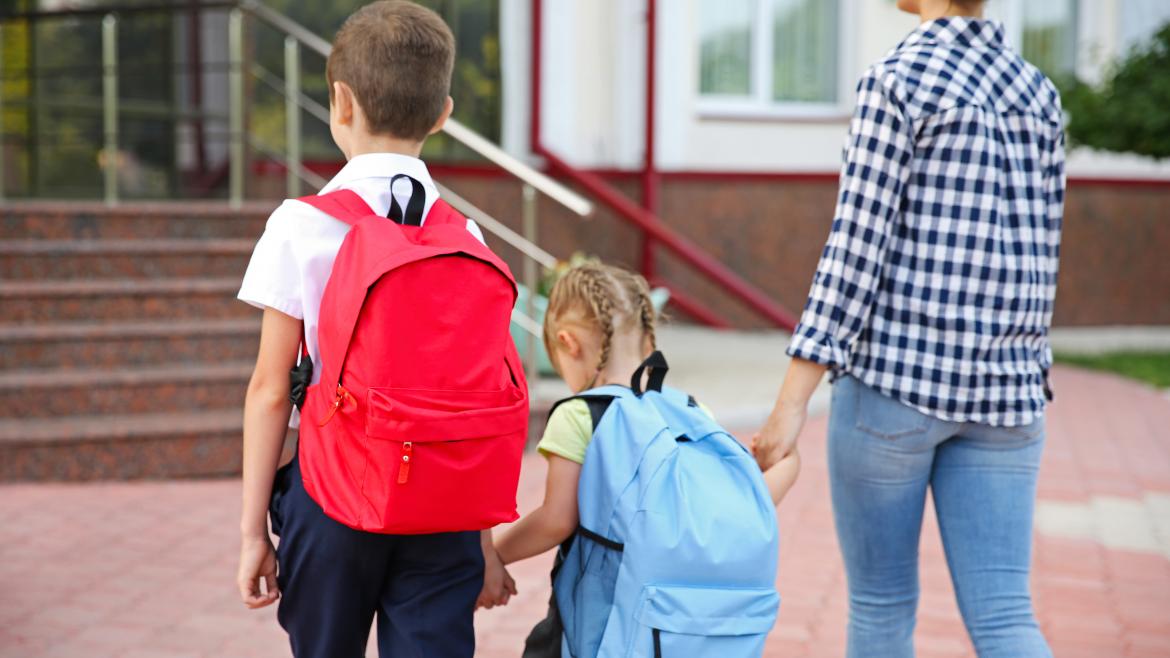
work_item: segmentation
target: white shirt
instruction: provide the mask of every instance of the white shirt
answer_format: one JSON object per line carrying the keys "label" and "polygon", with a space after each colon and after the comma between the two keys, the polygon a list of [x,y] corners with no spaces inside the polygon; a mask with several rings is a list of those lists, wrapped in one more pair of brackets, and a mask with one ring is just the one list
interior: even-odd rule
{"label": "white shirt", "polygon": [[[304,321],[308,351],[314,365],[313,384],[320,379],[320,362],[317,333],[320,302],[338,250],[349,229],[348,225],[303,202],[291,199],[285,201],[271,215],[252,255],[237,296],[241,300],[259,308],[270,308]],[[323,194],[343,188],[353,190],[379,215],[387,215],[391,205],[391,178],[403,173],[421,183],[425,198],[423,220],[440,195],[424,163],[420,159],[398,154],[378,153],[360,155],[351,159],[343,168],[318,194]],[[410,181],[401,178],[394,185],[393,194],[401,208],[407,208],[413,191]],[[471,220],[467,220],[467,230],[483,243],[484,239],[479,227]],[[298,427],[299,416],[295,408],[289,426]]]}

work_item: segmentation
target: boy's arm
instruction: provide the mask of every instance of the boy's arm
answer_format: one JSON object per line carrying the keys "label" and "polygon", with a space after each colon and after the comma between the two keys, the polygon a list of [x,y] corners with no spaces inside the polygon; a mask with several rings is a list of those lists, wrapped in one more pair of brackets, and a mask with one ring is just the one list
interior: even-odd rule
{"label": "boy's arm", "polygon": [[524,517],[508,530],[495,545],[503,564],[508,564],[543,553],[557,546],[576,531],[578,520],[577,494],[581,465],[577,463],[554,454],[548,454],[548,469],[545,498],[541,507]]}
{"label": "boy's arm", "polygon": [[[247,390],[244,408],[243,497],[241,524],[242,550],[238,581],[244,603],[251,607],[261,607],[275,601],[278,595],[275,583],[275,562],[268,531],[267,510],[274,479],[287,430],[292,405],[289,401],[289,371],[295,364],[302,333],[302,321],[278,311],[266,309],[263,316],[260,345],[256,366]],[[267,591],[262,593],[259,581],[262,577],[266,580]]]}
{"label": "boy's arm", "polygon": [[764,472],[764,478],[774,504],[778,505],[794,484],[798,476],[800,468],[800,459],[799,454],[795,448],[791,452]]}

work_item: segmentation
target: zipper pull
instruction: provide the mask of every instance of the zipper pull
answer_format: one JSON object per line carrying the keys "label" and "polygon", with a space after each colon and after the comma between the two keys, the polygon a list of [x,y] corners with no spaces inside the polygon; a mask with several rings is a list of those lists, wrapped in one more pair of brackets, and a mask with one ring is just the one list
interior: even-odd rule
{"label": "zipper pull", "polygon": [[338,384],[334,402],[325,418],[318,425],[323,428],[334,416],[344,406],[348,407],[352,405],[356,406],[356,400],[342,385]]}
{"label": "zipper pull", "polygon": [[402,456],[397,481],[398,484],[405,484],[408,482],[413,454],[413,449],[412,442],[407,441],[402,444]]}

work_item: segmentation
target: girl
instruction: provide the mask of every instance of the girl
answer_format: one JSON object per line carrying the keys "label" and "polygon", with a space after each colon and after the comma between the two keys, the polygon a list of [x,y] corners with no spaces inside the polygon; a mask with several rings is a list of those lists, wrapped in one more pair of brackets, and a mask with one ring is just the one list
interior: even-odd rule
{"label": "girl", "polygon": [[[544,325],[544,341],[555,368],[575,394],[595,387],[609,384],[628,385],[634,372],[655,348],[655,315],[645,279],[620,268],[598,264],[584,264],[571,269],[558,280],[551,293]],[[590,408],[584,400],[574,399],[558,406],[551,416],[537,450],[549,460],[544,504],[511,527],[495,546],[504,565],[544,553],[568,540],[578,528],[578,481],[593,432]],[[799,471],[799,456],[794,451],[770,467],[764,477],[774,503],[778,503],[792,485]],[[529,640],[525,656],[542,655],[559,652],[560,642],[554,611]],[[556,648],[552,651],[537,649],[536,645]]]}

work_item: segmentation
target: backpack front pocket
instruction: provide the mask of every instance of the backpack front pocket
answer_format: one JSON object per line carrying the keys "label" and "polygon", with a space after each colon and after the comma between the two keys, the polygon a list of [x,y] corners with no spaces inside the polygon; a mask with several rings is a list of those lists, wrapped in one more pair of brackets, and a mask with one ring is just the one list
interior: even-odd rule
{"label": "backpack front pocket", "polygon": [[361,479],[363,493],[375,517],[371,524],[381,532],[412,534],[480,529],[515,520],[515,495],[527,426],[528,402],[521,388],[511,386],[495,391],[462,391],[380,388],[368,388],[366,403],[367,464]]}
{"label": "backpack front pocket", "polygon": [[633,636],[629,655],[633,658],[677,658],[699,656],[718,656],[722,658],[753,658],[762,654],[766,637],[774,624],[779,606],[779,597],[773,588],[713,588],[670,586],[647,586],[643,591],[635,616],[639,627]]}

